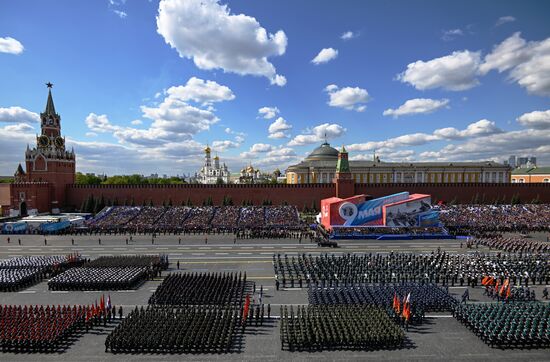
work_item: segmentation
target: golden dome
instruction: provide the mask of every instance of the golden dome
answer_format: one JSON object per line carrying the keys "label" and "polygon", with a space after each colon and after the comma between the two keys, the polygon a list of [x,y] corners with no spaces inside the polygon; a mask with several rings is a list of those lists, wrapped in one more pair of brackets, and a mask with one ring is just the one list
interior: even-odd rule
{"label": "golden dome", "polygon": [[210,153],[211,151],[210,147],[207,145],[207,147],[203,150],[207,153]]}
{"label": "golden dome", "polygon": [[217,154],[214,158],[214,160],[219,160],[219,158]]}

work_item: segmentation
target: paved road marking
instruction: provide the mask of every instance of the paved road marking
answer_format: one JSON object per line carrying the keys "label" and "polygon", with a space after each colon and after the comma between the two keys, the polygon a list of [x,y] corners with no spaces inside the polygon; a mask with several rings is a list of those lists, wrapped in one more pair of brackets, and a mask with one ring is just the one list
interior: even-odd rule
{"label": "paved road marking", "polygon": [[252,253],[237,253],[240,255],[252,255]]}
{"label": "paved road marking", "polygon": [[68,291],[50,291],[50,293],[55,294],[67,294],[70,292]]}
{"label": "paved road marking", "polygon": [[19,294],[33,294],[37,292],[34,290],[29,290],[27,291],[21,291],[17,293]]}
{"label": "paved road marking", "polygon": [[205,253],[193,253],[190,255],[201,256],[205,255]]}
{"label": "paved road marking", "polygon": [[8,248],[9,251],[19,251],[22,249],[20,248]]}
{"label": "paved road marking", "polygon": [[214,254],[218,255],[227,255],[230,253],[224,253],[223,253],[218,252]]}

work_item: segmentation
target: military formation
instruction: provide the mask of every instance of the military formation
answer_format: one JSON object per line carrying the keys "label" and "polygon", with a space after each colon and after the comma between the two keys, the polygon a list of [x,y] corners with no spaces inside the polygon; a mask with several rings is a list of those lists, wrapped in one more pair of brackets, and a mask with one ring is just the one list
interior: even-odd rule
{"label": "military formation", "polygon": [[0,306],[0,347],[3,352],[31,352],[50,353],[57,352],[65,348],[68,337],[83,329],[89,318],[98,318],[99,310],[92,315],[90,306],[65,306],[13,306]]}
{"label": "military formation", "polygon": [[384,309],[376,306],[354,305],[316,305],[314,306],[300,306],[296,308],[285,306],[281,306],[280,335],[283,350],[298,351],[313,351],[346,349],[373,350],[396,348],[402,346],[404,339],[404,332],[388,315]]}
{"label": "military formation", "polygon": [[332,288],[326,288],[310,286],[308,293],[308,297],[310,305],[374,305],[382,307],[395,317],[398,322],[402,322],[402,309],[407,300],[410,306],[410,314],[409,319],[412,324],[421,324],[426,312],[433,312],[452,311],[459,302],[449,295],[448,291],[444,288],[433,284],[426,285],[410,284],[387,284],[385,285],[355,285],[343,286]]}
{"label": "military formation", "polygon": [[550,347],[550,304],[537,302],[517,302],[513,303],[475,304],[461,304],[454,312],[454,316],[487,344],[493,347],[506,348],[531,348]]}
{"label": "military formation", "polygon": [[50,279],[47,286],[51,290],[119,290],[134,289],[147,279],[150,279],[160,274],[162,270],[168,268],[168,259],[165,255],[155,256],[148,255],[142,256],[135,255],[133,256],[120,256],[102,257],[86,263],[80,267],[72,268]]}
{"label": "military formation", "polygon": [[500,235],[496,235],[494,236],[487,236],[473,239],[471,244],[476,244],[483,245],[492,249],[502,250],[513,253],[523,253],[546,254],[550,254],[550,243],[522,238],[514,237],[504,237]]}
{"label": "military formation", "polygon": [[236,340],[242,331],[241,324],[242,316],[239,308],[231,308],[216,306],[195,306],[171,307],[148,306],[134,309],[107,337],[105,343],[105,352],[120,353],[228,353],[234,351]]}
{"label": "military formation", "polygon": [[251,287],[251,283],[247,283],[246,274],[227,273],[183,273],[181,274],[169,274],[149,299],[149,304],[178,306],[187,305],[242,305],[246,293]]}
{"label": "military formation", "polygon": [[75,266],[81,265],[83,261],[77,253],[65,256],[35,256],[15,257],[8,259],[0,260],[0,291],[5,292],[13,292],[30,287],[41,281],[46,277],[55,275]]}
{"label": "military formation", "polygon": [[301,287],[316,283],[323,287],[362,283],[434,283],[448,286],[465,285],[475,286],[480,284],[482,279],[487,276],[498,278],[509,278],[512,284],[517,285],[541,284],[550,282],[550,259],[545,255],[494,254],[488,253],[451,254],[439,250],[426,254],[401,253],[379,254],[344,254],[339,256],[326,254],[318,256],[302,254],[295,256],[277,254],[272,257],[276,279],[276,287]]}

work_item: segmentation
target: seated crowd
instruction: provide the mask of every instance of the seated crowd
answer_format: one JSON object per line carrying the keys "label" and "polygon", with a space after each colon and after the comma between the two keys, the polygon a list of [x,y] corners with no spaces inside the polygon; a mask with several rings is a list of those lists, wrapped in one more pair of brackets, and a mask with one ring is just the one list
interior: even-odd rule
{"label": "seated crowd", "polygon": [[121,206],[113,206],[107,207],[86,223],[87,229],[79,228],[69,232],[82,233],[90,232],[95,233],[183,233],[210,232],[231,232],[236,233],[243,230],[274,228],[296,229],[301,227],[298,211],[294,206],[283,205],[279,206],[204,206],[197,207],[179,206],[160,207],[146,206],[137,207]]}
{"label": "seated crowd", "polygon": [[461,234],[477,235],[495,231],[500,232],[521,232],[544,231],[550,231],[550,204],[501,205],[463,205],[440,206],[440,220],[450,232]]}

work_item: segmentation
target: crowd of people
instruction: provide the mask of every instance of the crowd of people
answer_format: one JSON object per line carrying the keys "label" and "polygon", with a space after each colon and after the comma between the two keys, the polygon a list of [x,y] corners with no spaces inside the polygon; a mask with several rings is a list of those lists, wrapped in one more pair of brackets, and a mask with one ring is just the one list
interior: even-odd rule
{"label": "crowd of people", "polygon": [[313,351],[346,349],[375,350],[400,347],[404,340],[404,332],[389,316],[383,308],[375,306],[357,305],[308,305],[295,307],[281,306],[280,335],[283,350],[298,351]]}
{"label": "crowd of people", "polygon": [[440,250],[425,254],[404,253],[374,254],[345,254],[340,256],[324,254],[317,256],[302,254],[295,256],[277,254],[272,257],[276,279],[276,287],[294,286],[315,283],[325,286],[336,286],[354,283],[393,283],[410,282],[433,283],[445,285],[480,285],[481,280],[487,276],[503,279],[508,278],[513,285],[546,284],[550,283],[550,259],[545,255],[496,254],[489,253],[452,254]]}
{"label": "crowd of people", "polygon": [[62,273],[52,278],[48,282],[48,288],[51,290],[120,290],[133,289],[147,279],[151,279],[158,275],[168,267],[169,261],[167,255],[134,255],[132,256],[104,256],[94,260],[86,262],[82,266],[69,269]]}
{"label": "crowd of people", "polygon": [[86,308],[82,306],[50,306],[10,306],[0,306],[0,346],[3,352],[12,352],[21,353],[32,352],[51,353],[56,352],[63,347],[60,345],[65,342],[69,336],[73,334],[84,325],[86,314]]}
{"label": "crowd of people", "polygon": [[86,223],[86,228],[70,229],[70,233],[167,233],[207,232],[236,232],[252,229],[269,229],[278,228],[295,229],[302,226],[300,221],[298,212],[295,206],[282,205],[278,206],[203,206],[196,207],[180,206],[155,207],[151,206],[134,207],[126,206],[113,206],[107,207]]}
{"label": "crowd of people", "polygon": [[550,343],[550,304],[537,302],[527,302],[523,303],[460,304],[454,312],[454,316],[462,323],[471,330],[488,345],[503,348],[548,347]]}
{"label": "crowd of people", "polygon": [[[410,306],[410,317],[411,324],[421,324],[426,312],[452,311],[458,302],[451,296],[445,288],[432,284],[423,285],[407,283],[406,284],[367,285],[363,284],[343,286],[331,288],[326,288],[311,286],[308,291],[308,296],[309,304],[314,305],[340,305],[359,304],[376,305],[384,308],[389,311],[396,310],[396,313],[389,312],[397,317],[398,321],[401,319],[397,311],[401,311],[404,304],[407,299]],[[398,306],[393,306],[398,302]]]}
{"label": "crowd of people", "polygon": [[15,292],[26,288],[36,284],[42,280],[44,276],[44,274],[41,269],[37,268],[26,268],[22,269],[0,269],[0,292]]}
{"label": "crowd of people", "polygon": [[45,278],[54,276],[76,266],[82,265],[83,259],[77,254],[71,254],[69,255],[35,256],[13,257],[8,259],[0,260],[0,291],[13,292],[29,287],[39,282]]}
{"label": "crowd of people", "polygon": [[242,305],[246,292],[251,288],[251,283],[247,283],[245,272],[243,275],[234,273],[184,273],[182,274],[170,274],[164,279],[162,283],[151,296],[149,300],[149,304],[156,305],[171,305],[175,306],[190,305]]}
{"label": "crowd of people", "polygon": [[501,250],[512,253],[523,253],[546,254],[550,254],[550,242],[545,242],[515,237],[504,237],[500,235],[495,236],[488,236],[475,238],[470,241],[469,245],[482,245],[494,249]]}
{"label": "crowd of people", "polygon": [[332,228],[331,235],[332,237],[343,238],[363,238],[370,235],[377,237],[381,235],[402,235],[429,236],[446,234],[444,227],[411,227],[413,226],[405,227],[373,227],[369,226],[357,227],[337,226]]}
{"label": "crowd of people", "polygon": [[461,204],[462,205],[439,206],[440,210],[439,219],[450,232],[463,235],[483,235],[487,233],[500,232],[517,232],[524,233],[536,231],[546,232],[550,230],[550,204],[504,205],[483,205]]}
{"label": "crowd of people", "polygon": [[48,289],[53,290],[126,290],[134,288],[147,278],[148,269],[145,267],[88,267],[72,268],[48,281]]}
{"label": "crowd of people", "polygon": [[105,343],[105,351],[113,353],[228,353],[234,351],[237,337],[241,330],[242,315],[239,308],[226,308],[228,307],[193,305],[195,306],[171,307],[148,306],[134,309],[107,337]]}

